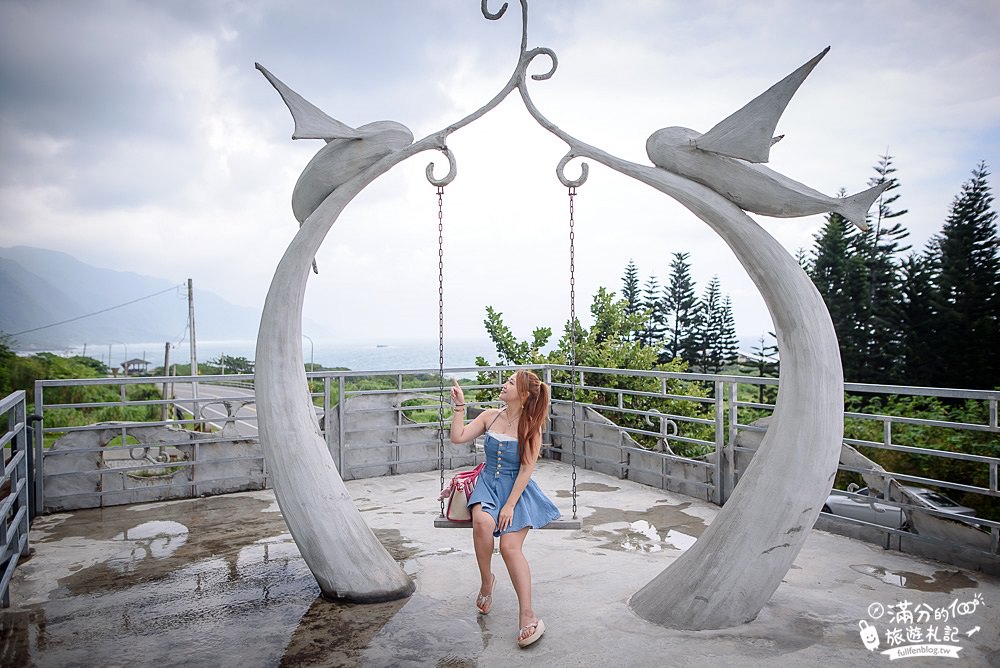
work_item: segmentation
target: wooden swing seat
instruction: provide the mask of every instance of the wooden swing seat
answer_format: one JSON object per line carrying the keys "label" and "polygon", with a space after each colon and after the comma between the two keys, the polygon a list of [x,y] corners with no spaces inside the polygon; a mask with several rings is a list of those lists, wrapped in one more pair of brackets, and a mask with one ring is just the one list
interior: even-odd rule
{"label": "wooden swing seat", "polygon": [[[582,520],[578,519],[561,519],[555,520],[544,526],[539,528],[539,530],[577,530],[582,528]],[[471,520],[463,521],[450,520],[442,516],[438,516],[434,521],[434,528],[472,528],[472,524]]]}

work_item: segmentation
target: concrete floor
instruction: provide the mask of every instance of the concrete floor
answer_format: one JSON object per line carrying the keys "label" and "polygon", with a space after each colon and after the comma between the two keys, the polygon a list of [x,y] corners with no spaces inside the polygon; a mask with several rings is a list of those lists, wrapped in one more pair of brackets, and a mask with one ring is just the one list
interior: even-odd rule
{"label": "concrete floor", "polygon": [[[478,583],[469,531],[433,528],[439,477],[435,472],[348,482],[348,487],[370,526],[418,585],[408,600],[365,606],[325,601],[287,531],[270,491],[74,512],[37,518],[32,530],[33,557],[19,566],[12,581],[10,608],[0,612],[0,666],[198,666],[250,668],[260,666],[686,666],[887,666],[888,613],[875,620],[868,612],[905,602],[926,609],[939,633],[952,626],[960,659],[908,658],[892,665],[1000,665],[1000,579],[887,551],[868,544],[814,530],[790,572],[755,622],[730,630],[693,632],[664,629],[636,617],[626,604],[630,596],[663,569],[699,536],[718,510],[710,504],[587,471],[579,471],[581,531],[534,531],[524,545],[533,571],[535,608],[548,627],[542,639],[526,650],[516,648],[517,603],[501,559],[496,557],[497,586],[493,611],[484,618],[473,608]],[[564,464],[542,461],[535,478],[569,516],[570,469]],[[878,630],[881,646],[874,652],[864,648],[858,623],[863,619]],[[967,614],[934,622],[953,603]]]}

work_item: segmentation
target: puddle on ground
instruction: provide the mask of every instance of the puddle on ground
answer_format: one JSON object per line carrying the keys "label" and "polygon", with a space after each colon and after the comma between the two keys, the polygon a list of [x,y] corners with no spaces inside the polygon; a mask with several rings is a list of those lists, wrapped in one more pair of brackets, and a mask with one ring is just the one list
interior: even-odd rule
{"label": "puddle on ground", "polygon": [[[48,543],[80,537],[107,542],[116,551],[95,564],[79,569],[57,582],[73,595],[126,589],[136,584],[163,579],[187,565],[207,560],[220,560],[226,564],[231,577],[236,577],[241,550],[261,542],[287,536],[287,528],[281,514],[270,512],[271,501],[249,497],[215,496],[174,504],[156,504],[134,506],[123,512],[119,508],[76,511],[64,521],[45,528],[45,534],[37,543]],[[196,526],[198,531],[190,532],[188,526]]]}
{"label": "puddle on ground", "polygon": [[416,556],[420,551],[416,548],[407,546],[411,541],[400,534],[399,530],[393,529],[382,529],[374,528],[373,532],[395,561],[402,563]]}
{"label": "puddle on ground", "polygon": [[[401,601],[360,605],[325,600],[279,515],[258,515],[254,519],[231,508],[229,523],[218,521],[207,527],[195,521],[147,520],[141,509],[123,514],[128,521],[117,520],[103,560],[54,582],[48,600],[11,613],[0,610],[0,665],[121,665],[121,646],[140,645],[150,665],[161,662],[177,665],[200,664],[206,656],[222,656],[238,647],[237,656],[251,657],[253,665],[426,665],[427,657],[439,658],[437,665],[476,666],[484,641],[464,598],[446,604],[417,596]],[[420,553],[418,547],[396,529],[373,529],[376,536],[395,560],[405,562]],[[450,633],[426,633],[428,619],[436,629],[462,630],[461,639]],[[218,510],[205,498],[197,502],[201,513]],[[232,655],[219,666],[239,666],[239,660]],[[258,522],[270,527],[274,533],[262,536]],[[242,499],[245,506],[257,508],[252,499]],[[97,526],[100,512],[90,519]],[[106,525],[98,533],[112,533]]]}
{"label": "puddle on ground", "polygon": [[967,588],[976,588],[979,583],[958,571],[936,570],[931,576],[905,571],[895,571],[873,565],[862,564],[849,566],[852,570],[878,579],[885,583],[906,589],[911,589],[926,592],[950,592],[956,589]]}
{"label": "puddle on ground", "polygon": [[[479,655],[490,639],[481,616],[468,613],[468,601],[459,597],[450,603],[423,596],[418,592],[408,599],[383,603],[363,605],[316,599],[297,625],[280,661],[282,667],[309,665],[324,666],[433,666],[455,668],[473,667],[479,664]],[[428,628],[439,629],[443,632],[428,632]]]}
{"label": "puddle on ground", "polygon": [[[577,492],[608,492],[619,491],[619,487],[612,486],[601,483],[588,483],[584,482],[577,485]],[[557,490],[555,496],[559,498],[572,498],[572,490]]]}
{"label": "puddle on ground", "polygon": [[188,528],[179,522],[155,520],[143,523],[114,536],[111,540],[118,541],[132,541],[138,545],[140,550],[144,550],[153,558],[164,558],[170,556],[187,542]]}
{"label": "puddle on ground", "polygon": [[[666,549],[684,550],[691,547],[707,526],[702,519],[683,512],[691,503],[682,503],[675,505],[656,505],[644,511],[631,511],[593,506],[594,512],[584,520],[585,532],[603,541],[599,548],[635,552],[656,552]],[[627,522],[625,529],[599,529],[600,525]]]}

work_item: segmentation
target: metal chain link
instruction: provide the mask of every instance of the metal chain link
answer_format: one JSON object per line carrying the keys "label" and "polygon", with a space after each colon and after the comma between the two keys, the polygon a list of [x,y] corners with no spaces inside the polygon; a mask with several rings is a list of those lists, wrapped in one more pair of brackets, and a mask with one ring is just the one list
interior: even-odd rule
{"label": "metal chain link", "polygon": [[[439,318],[439,453],[440,490],[444,488],[445,481],[444,470],[444,456],[445,452],[444,435],[444,394],[445,390],[444,383],[444,300],[443,277],[443,200],[444,186],[437,186],[438,220],[438,292],[439,300],[438,304]],[[445,502],[443,497],[440,501],[441,518],[445,516]]]}
{"label": "metal chain link", "polygon": [[571,328],[570,341],[571,367],[573,367],[571,374],[572,403],[571,422],[572,478],[572,519],[577,520],[577,483],[576,460],[577,439],[576,426],[577,409],[576,356],[576,343],[577,331],[575,311],[575,233],[574,202],[577,189],[571,185],[568,189],[569,201],[569,247],[570,269],[570,324]]}

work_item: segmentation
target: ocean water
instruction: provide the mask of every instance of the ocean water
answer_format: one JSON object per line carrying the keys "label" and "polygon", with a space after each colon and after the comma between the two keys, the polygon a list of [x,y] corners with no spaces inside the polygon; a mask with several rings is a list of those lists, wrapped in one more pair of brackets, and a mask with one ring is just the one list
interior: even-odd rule
{"label": "ocean water", "polygon": [[[438,368],[439,362],[438,340],[407,340],[368,342],[346,342],[303,339],[303,361],[327,367],[345,367],[352,370],[384,371],[389,370],[430,370]],[[492,363],[497,361],[495,348],[489,339],[475,340],[445,340],[445,366],[451,368],[474,367],[476,356],[482,356]],[[223,355],[246,358],[252,361],[256,356],[256,340],[235,340],[215,341],[197,341],[197,357],[200,364],[205,364]],[[117,367],[126,359],[145,359],[154,367],[164,365],[165,343],[116,343],[110,347],[111,365]],[[109,346],[91,346],[86,349],[77,347],[52,352],[63,355],[85,354],[108,364]],[[170,349],[170,363],[187,364],[190,360],[190,343],[184,342]]]}
{"label": "ocean water", "polygon": [[[434,340],[392,340],[372,342],[350,342],[315,339],[311,342],[303,337],[303,362],[313,362],[326,368],[345,367],[351,370],[372,371],[405,370],[432,370],[437,368],[439,363],[438,341]],[[117,343],[110,346],[104,345],[71,348],[49,351],[66,356],[84,354],[117,368],[127,359],[143,359],[149,362],[151,368],[164,365],[165,344],[161,342]],[[489,363],[497,363],[497,355],[493,344],[488,338],[445,340],[445,366],[452,369],[474,367],[477,356],[484,356]],[[256,340],[198,340],[197,355],[200,364],[206,364],[222,355],[247,358],[252,361],[256,358]],[[170,353],[171,364],[187,364],[190,360],[190,343],[185,342],[172,346]],[[759,345],[758,338],[740,337],[740,350],[747,353]]]}

